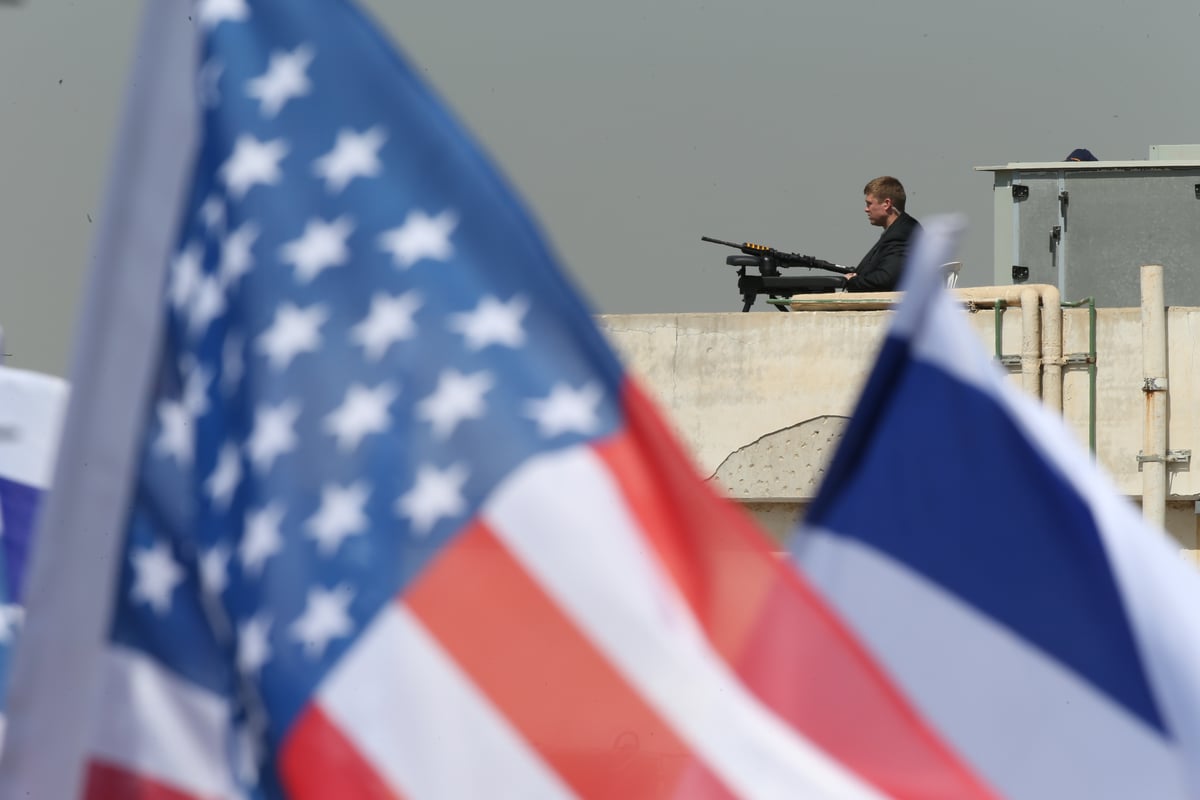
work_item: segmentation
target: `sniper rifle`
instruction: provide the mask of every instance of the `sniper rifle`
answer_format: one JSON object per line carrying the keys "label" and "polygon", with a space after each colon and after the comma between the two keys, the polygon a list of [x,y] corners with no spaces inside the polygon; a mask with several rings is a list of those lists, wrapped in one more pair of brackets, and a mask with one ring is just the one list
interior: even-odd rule
{"label": "sniper rifle", "polygon": [[[743,300],[743,312],[749,311],[758,294],[766,294],[772,298],[787,297],[797,294],[826,293],[845,287],[844,275],[853,273],[855,269],[799,253],[784,252],[768,246],[748,242],[738,243],[702,236],[702,241],[718,244],[740,250],[744,255],[727,256],[726,264],[738,267],[738,288]],[[780,274],[780,269],[797,267],[832,272],[838,275],[813,275],[785,277]],[[747,267],[755,267],[760,272],[756,275],[747,273]],[[784,305],[777,305],[779,311],[789,311]]]}

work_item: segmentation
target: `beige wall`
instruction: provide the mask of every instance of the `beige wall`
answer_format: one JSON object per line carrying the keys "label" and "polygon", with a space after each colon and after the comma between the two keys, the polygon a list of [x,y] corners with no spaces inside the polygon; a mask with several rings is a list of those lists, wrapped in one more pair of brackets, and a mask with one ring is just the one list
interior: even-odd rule
{"label": "beige wall", "polygon": [[[845,420],[851,411],[889,322],[891,311],[802,311],[789,313],[630,315],[601,316],[599,322],[629,367],[660,402],[706,474],[714,477],[731,495],[749,506],[768,528],[782,534],[814,494]],[[1136,456],[1142,448],[1143,395],[1140,309],[1097,310],[1097,456],[1123,493],[1139,501],[1142,483]],[[1200,308],[1168,309],[1169,449],[1200,451]],[[1167,527],[1185,549],[1195,551],[1198,527],[1193,503],[1200,495],[1200,476],[1188,464],[1169,467]],[[1089,392],[1086,364],[1065,366],[1063,378],[1063,417],[1085,447],[1088,439]],[[1063,353],[1083,355],[1088,351],[1088,310],[1065,309],[1063,325]],[[1017,355],[1021,342],[1021,310],[1009,308],[1001,317],[1004,354]],[[994,353],[995,319],[992,309],[978,309],[968,316],[987,352]],[[1018,367],[1012,367],[1014,385],[1020,386]]]}

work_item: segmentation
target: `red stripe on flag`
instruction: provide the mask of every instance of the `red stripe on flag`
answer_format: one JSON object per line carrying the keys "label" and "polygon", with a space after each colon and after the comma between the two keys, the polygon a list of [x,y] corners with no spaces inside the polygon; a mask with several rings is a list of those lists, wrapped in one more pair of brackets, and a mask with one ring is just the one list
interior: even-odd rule
{"label": "red stripe on flag", "polygon": [[756,525],[736,504],[714,493],[701,479],[679,445],[637,385],[627,381],[624,402],[627,419],[626,430],[593,446],[599,457],[607,463],[637,521],[704,628],[716,650],[730,661],[744,649],[746,635],[752,630],[779,564]]}
{"label": "red stripe on flag", "polygon": [[882,791],[899,798],[992,798],[996,796],[923,720],[855,637],[794,568],[776,559],[758,528],[739,507],[705,487],[680,446],[638,386],[630,381],[624,394],[627,430],[595,448],[613,472],[646,534],[718,650],[754,693],[811,741]]}
{"label": "red stripe on flag", "polygon": [[207,799],[162,784],[145,775],[133,772],[119,766],[102,761],[92,760],[88,765],[84,797],[88,800],[205,800]]}
{"label": "red stripe on flag", "polygon": [[399,800],[403,797],[386,785],[354,746],[316,705],[310,704],[296,721],[284,742],[280,754],[280,777],[289,797],[295,800],[337,798],[355,798],[359,800]]}
{"label": "red stripe on flag", "polygon": [[[512,557],[485,525],[477,521],[457,538],[406,592],[404,601],[509,722],[573,790],[586,797],[674,797],[683,773],[705,772],[689,748],[641,698]],[[711,775],[705,784],[718,792],[707,797],[731,797]]]}

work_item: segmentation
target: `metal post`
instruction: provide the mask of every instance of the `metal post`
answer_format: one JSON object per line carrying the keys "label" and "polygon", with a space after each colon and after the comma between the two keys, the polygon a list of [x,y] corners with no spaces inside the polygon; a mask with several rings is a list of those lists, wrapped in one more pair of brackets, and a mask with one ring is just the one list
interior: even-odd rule
{"label": "metal post", "polygon": [[1160,528],[1165,528],[1167,480],[1167,369],[1166,324],[1162,265],[1143,265],[1140,274],[1143,354],[1143,389],[1145,400],[1143,450],[1140,458],[1143,476],[1143,490],[1142,505],[1144,519]]}

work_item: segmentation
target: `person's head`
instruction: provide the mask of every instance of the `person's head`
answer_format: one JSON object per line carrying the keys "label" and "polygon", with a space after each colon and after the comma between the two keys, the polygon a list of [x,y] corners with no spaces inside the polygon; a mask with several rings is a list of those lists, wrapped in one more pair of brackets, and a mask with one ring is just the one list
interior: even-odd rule
{"label": "person's head", "polygon": [[896,178],[889,176],[880,176],[868,182],[864,188],[865,210],[870,224],[886,228],[905,211],[906,195],[903,185]]}

